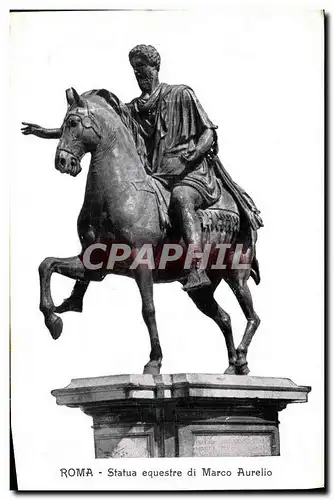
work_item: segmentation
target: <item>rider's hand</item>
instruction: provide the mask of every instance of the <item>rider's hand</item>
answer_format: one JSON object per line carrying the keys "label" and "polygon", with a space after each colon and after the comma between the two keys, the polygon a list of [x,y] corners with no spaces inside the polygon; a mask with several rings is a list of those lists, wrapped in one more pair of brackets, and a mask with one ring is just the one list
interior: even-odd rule
{"label": "rider's hand", "polygon": [[22,134],[27,135],[31,134],[34,135],[39,136],[40,132],[42,132],[43,129],[44,128],[36,124],[24,122],[21,124],[25,126],[21,128],[21,130]]}
{"label": "rider's hand", "polygon": [[190,163],[191,163],[198,159],[199,155],[197,149],[195,148],[186,152],[181,155],[185,162]]}

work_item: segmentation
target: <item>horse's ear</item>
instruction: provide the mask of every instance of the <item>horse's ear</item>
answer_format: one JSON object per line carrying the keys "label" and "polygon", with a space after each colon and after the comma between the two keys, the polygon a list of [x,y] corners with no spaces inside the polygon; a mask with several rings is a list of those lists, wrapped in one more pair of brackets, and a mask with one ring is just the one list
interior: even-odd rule
{"label": "horse's ear", "polygon": [[67,89],[66,92],[66,98],[69,105],[70,106],[71,106],[75,103],[79,106],[84,107],[84,103],[82,98],[79,95],[75,89],[71,87],[72,88]]}

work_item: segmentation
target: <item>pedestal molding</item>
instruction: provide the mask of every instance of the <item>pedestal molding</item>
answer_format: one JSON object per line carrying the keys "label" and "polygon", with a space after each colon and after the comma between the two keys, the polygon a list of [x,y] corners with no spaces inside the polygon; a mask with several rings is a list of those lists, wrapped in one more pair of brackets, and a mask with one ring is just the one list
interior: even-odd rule
{"label": "pedestal molding", "polygon": [[58,404],[70,407],[80,407],[83,412],[93,418],[94,441],[96,458],[129,457],[253,456],[280,455],[278,412],[291,403],[306,403],[311,388],[307,386],[298,386],[288,378],[273,378],[210,374],[183,374],[170,375],[117,375],[106,377],[75,379],[65,388],[51,391]]}

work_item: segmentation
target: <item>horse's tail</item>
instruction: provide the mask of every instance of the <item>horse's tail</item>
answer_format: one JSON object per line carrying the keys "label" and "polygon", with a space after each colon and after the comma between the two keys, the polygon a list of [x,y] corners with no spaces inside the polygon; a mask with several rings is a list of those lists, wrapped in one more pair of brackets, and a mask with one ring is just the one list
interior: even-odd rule
{"label": "horse's tail", "polygon": [[257,285],[260,283],[261,279],[260,274],[259,263],[256,257],[256,252],[254,252],[254,255],[251,266],[250,275],[252,277],[256,284]]}

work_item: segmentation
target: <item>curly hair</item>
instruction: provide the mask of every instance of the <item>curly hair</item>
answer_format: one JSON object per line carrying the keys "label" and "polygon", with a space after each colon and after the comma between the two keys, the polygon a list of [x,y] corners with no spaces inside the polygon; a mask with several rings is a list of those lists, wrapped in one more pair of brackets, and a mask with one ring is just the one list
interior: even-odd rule
{"label": "curly hair", "polygon": [[159,71],[160,67],[161,58],[159,52],[153,47],[154,46],[141,44],[134,47],[129,53],[129,59],[131,64],[131,61],[134,57],[139,56],[145,59],[149,65],[155,68]]}

